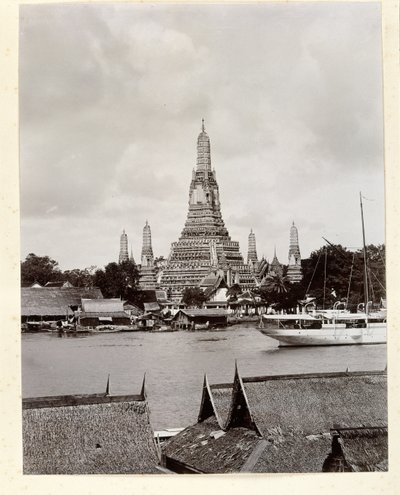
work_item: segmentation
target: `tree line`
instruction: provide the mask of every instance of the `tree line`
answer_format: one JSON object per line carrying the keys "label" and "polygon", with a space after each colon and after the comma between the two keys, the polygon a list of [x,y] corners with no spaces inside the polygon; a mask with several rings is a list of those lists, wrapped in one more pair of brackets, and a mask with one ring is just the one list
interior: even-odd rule
{"label": "tree line", "polygon": [[[303,279],[300,283],[290,284],[286,275],[287,267],[283,267],[283,274],[271,273],[264,278],[262,285],[250,291],[253,298],[266,305],[273,305],[278,309],[286,309],[294,307],[307,296],[315,298],[316,304],[320,307],[330,307],[337,301],[347,302],[348,307],[355,307],[364,300],[364,255],[363,250],[352,252],[340,245],[328,244],[311,253],[310,258],[302,260]],[[134,302],[140,300],[140,292],[138,288],[139,273],[136,264],[129,260],[121,263],[111,262],[101,269],[94,266],[83,269],[61,270],[57,262],[48,256],[40,256],[30,253],[21,264],[21,282],[23,286],[29,286],[36,282],[43,286],[48,282],[69,282],[76,287],[99,287],[105,297],[120,297]],[[367,259],[367,273],[369,293],[369,300],[377,303],[386,296],[385,283],[385,245],[370,245],[366,247]],[[205,301],[204,293],[198,287],[186,289],[183,296],[183,302],[191,306],[201,306]],[[240,285],[236,284],[228,289],[229,302],[234,303],[242,291]]]}

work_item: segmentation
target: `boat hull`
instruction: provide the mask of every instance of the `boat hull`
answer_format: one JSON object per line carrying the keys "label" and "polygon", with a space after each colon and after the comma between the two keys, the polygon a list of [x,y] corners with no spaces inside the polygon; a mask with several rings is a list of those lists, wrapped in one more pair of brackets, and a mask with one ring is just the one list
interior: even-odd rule
{"label": "boat hull", "polygon": [[271,328],[259,329],[263,334],[269,337],[279,341],[279,346],[320,346],[343,345],[380,344],[386,344],[386,324],[374,323],[365,328],[343,328],[327,325],[319,329],[293,329]]}

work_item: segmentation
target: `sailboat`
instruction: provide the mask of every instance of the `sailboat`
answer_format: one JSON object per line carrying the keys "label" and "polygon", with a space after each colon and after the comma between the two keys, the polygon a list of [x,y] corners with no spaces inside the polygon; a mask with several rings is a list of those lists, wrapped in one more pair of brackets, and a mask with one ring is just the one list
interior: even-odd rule
{"label": "sailboat", "polygon": [[[260,331],[265,335],[279,341],[279,346],[311,346],[373,344],[385,344],[387,340],[387,332],[386,311],[373,313],[369,312],[368,292],[367,254],[366,247],[362,197],[360,192],[360,202],[363,242],[364,264],[364,300],[362,312],[352,313],[344,309],[335,308],[330,310],[315,310],[310,313],[287,314],[263,315],[260,324]],[[278,326],[263,328],[266,322],[276,322]]]}

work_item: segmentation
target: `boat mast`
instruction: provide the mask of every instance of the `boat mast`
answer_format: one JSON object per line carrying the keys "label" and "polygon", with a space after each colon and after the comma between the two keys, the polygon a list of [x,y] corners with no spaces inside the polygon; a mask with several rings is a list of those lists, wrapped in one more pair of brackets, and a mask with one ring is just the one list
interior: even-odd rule
{"label": "boat mast", "polygon": [[362,226],[363,242],[364,264],[364,304],[365,312],[367,315],[368,305],[368,284],[367,263],[367,254],[365,238],[364,216],[363,211],[362,196],[360,191],[360,200],[361,216]]}

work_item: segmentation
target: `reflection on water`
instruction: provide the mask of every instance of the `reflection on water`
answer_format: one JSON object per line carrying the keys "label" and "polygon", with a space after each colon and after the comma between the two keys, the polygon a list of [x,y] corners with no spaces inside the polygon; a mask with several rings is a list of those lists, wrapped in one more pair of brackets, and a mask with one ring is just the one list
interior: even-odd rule
{"label": "reflection on water", "polygon": [[84,393],[97,393],[105,390],[108,372],[111,374],[111,394],[138,393],[145,371],[148,397],[154,429],[185,426],[196,421],[200,404],[203,378],[206,371],[211,383],[229,382],[233,379],[234,363],[236,358],[242,376],[258,376],[274,374],[302,373],[352,370],[380,370],[386,367],[386,345],[278,348],[277,342],[263,335],[254,327],[242,325],[229,328],[223,331],[150,333],[143,332],[125,333],[64,335],[60,339],[56,333],[22,334],[22,381],[24,397]]}

